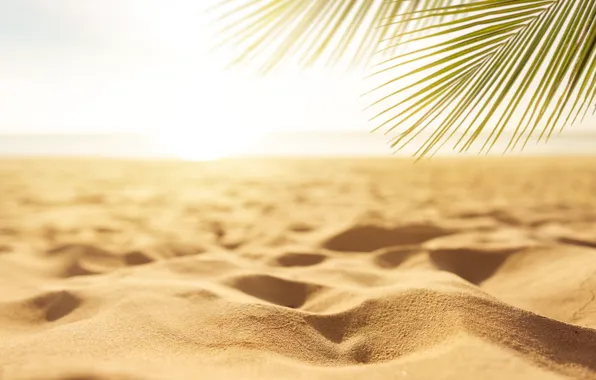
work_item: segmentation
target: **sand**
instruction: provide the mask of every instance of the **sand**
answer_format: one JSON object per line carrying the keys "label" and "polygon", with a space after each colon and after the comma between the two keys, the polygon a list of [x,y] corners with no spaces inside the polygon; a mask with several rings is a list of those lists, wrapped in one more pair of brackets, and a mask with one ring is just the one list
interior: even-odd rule
{"label": "sand", "polygon": [[596,159],[564,158],[501,158],[497,159],[442,159],[416,164],[396,159],[308,160],[234,160],[206,163],[146,162],[98,160],[0,160],[0,376],[1,380],[180,379],[596,379]]}

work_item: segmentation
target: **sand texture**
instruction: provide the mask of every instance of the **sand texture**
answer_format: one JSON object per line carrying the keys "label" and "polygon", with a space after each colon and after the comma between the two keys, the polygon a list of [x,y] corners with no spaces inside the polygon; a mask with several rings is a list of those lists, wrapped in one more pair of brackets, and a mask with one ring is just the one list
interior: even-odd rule
{"label": "sand texture", "polygon": [[207,163],[147,162],[96,160],[0,160],[0,380],[201,379],[596,379],[596,159],[501,158],[497,159],[447,159],[418,164],[399,160],[235,160]]}

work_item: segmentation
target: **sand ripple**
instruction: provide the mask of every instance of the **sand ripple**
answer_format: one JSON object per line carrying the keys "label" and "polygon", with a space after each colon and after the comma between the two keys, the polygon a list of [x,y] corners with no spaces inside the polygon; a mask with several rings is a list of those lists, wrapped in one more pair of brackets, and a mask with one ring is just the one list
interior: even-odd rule
{"label": "sand ripple", "polygon": [[[45,176],[11,177],[0,185],[4,214],[0,220],[0,379],[194,379],[198,378],[421,379],[481,378],[486,379],[596,379],[596,254],[592,224],[596,219],[595,182],[577,171],[589,172],[596,162],[569,162],[575,169],[569,172],[561,161],[527,160],[514,167],[506,160],[424,164],[411,171],[411,166],[390,161],[262,161],[188,165],[159,163],[61,162],[71,173],[68,180],[54,167],[36,161],[24,163]],[[67,185],[72,187],[73,200],[52,194]],[[563,178],[575,184],[572,190],[546,179]],[[400,171],[399,182],[384,182],[396,171]],[[108,176],[114,170],[131,173],[123,177]],[[538,182],[550,186],[548,193],[536,188]],[[100,185],[104,195],[93,194]]]}

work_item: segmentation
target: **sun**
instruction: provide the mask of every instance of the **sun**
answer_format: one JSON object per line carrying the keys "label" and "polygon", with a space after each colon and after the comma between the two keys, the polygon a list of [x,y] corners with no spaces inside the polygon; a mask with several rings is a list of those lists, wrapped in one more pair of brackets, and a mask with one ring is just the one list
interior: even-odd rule
{"label": "sun", "polygon": [[161,153],[167,156],[189,161],[207,161],[216,160],[241,154],[247,148],[262,135],[258,132],[246,130],[244,131],[236,129],[232,130],[226,129],[206,129],[202,130],[198,128],[197,129],[164,131],[159,133],[155,133],[152,137]]}

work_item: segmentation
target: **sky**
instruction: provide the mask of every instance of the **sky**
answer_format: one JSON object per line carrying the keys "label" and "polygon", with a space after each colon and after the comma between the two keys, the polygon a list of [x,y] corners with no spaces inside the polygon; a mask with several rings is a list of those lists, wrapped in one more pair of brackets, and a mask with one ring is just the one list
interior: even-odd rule
{"label": "sky", "polygon": [[213,52],[215,31],[211,24],[207,9],[215,0],[110,0],[92,1],[70,0],[0,0],[0,105],[0,133],[55,133],[138,132],[172,140],[172,144],[183,144],[189,140],[209,140],[215,144],[234,136],[235,140],[252,139],[268,131],[302,130],[368,130],[360,95],[363,91],[360,73],[326,70],[287,70],[263,77],[243,68],[225,69],[230,56],[224,52]]}
{"label": "sky", "polygon": [[305,130],[326,131],[369,131],[372,127],[362,109],[366,106],[360,95],[368,89],[361,72],[348,72],[331,68],[304,70],[286,68],[262,78],[247,68],[225,69],[231,57],[229,51],[213,52],[215,32],[207,9],[218,0],[0,0],[0,134],[97,133],[140,133],[152,137],[169,150],[182,156],[196,158],[227,155],[270,132]]}

